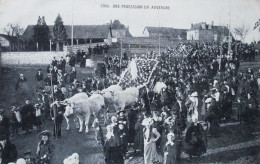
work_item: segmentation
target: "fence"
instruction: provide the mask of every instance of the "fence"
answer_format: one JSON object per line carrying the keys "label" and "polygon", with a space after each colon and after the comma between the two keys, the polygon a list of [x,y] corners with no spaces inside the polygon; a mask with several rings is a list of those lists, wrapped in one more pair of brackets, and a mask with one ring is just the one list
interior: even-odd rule
{"label": "fence", "polygon": [[53,51],[53,52],[44,51],[42,52],[2,52],[1,55],[1,65],[43,65],[48,64],[52,61],[53,57],[55,57],[59,60],[61,57],[61,56],[65,57],[66,54],[62,51],[57,52]]}

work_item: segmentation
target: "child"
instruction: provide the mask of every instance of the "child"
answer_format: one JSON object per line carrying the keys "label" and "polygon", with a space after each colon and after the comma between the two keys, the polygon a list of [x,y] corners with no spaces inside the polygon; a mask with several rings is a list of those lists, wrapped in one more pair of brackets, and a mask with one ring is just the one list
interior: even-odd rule
{"label": "child", "polygon": [[177,159],[177,146],[175,145],[178,145],[174,143],[175,136],[174,133],[171,132],[167,134],[167,140],[168,140],[165,145],[164,150],[164,164],[174,164],[180,162]]}
{"label": "child", "polygon": [[26,162],[26,164],[36,164],[36,163],[35,159],[31,157],[31,151],[29,150],[25,152],[24,153],[24,158]]}
{"label": "child", "polygon": [[37,157],[38,161],[37,163],[43,164],[47,163],[51,163],[51,161],[54,151],[54,146],[50,140],[50,136],[51,134],[48,130],[44,130],[46,131],[42,131],[38,136],[38,139],[40,139],[40,142],[38,143],[37,152]]}
{"label": "child", "polygon": [[93,124],[94,129],[95,127],[95,138],[98,144],[101,144],[102,148],[102,152],[103,151],[104,145],[104,140],[103,133],[99,120],[96,118],[95,117]]}
{"label": "child", "polygon": [[38,131],[42,130],[41,129],[41,123],[42,125],[41,116],[41,109],[39,104],[35,104],[35,124],[37,128]]}
{"label": "child", "polygon": [[11,112],[12,110],[12,115],[10,120],[11,130],[11,137],[12,137],[16,134],[18,134],[18,130],[21,125],[21,115],[19,111],[17,110],[20,109],[14,106],[12,106]]}
{"label": "child", "polygon": [[125,158],[126,155],[128,143],[127,136],[127,130],[124,124],[120,123],[119,122],[118,128],[119,126],[119,130],[118,132],[122,146],[123,150],[123,154]]}

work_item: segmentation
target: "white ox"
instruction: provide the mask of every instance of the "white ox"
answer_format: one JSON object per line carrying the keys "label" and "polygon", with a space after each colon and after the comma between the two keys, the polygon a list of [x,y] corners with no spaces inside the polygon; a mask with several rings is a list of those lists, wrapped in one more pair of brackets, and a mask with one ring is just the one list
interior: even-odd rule
{"label": "white ox", "polygon": [[112,102],[116,110],[120,110],[118,109],[124,110],[125,107],[129,105],[131,105],[138,101],[139,95],[139,88],[131,87],[132,88],[127,88],[127,89],[122,91],[108,92],[104,92],[103,96],[104,96],[106,102]]}
{"label": "white ox", "polygon": [[85,132],[88,133],[89,131],[88,127],[90,115],[93,114],[97,114],[104,105],[105,105],[103,96],[99,94],[93,94],[93,95],[88,98],[87,98],[83,96],[83,98],[79,96],[78,99],[71,98],[67,99],[64,100],[64,104],[67,104],[66,109],[64,115],[67,122],[67,129],[68,131],[70,127],[69,124],[69,120],[68,118],[69,116],[74,114],[79,120],[80,127],[79,132],[82,132],[83,130],[83,124],[85,120],[86,131],[85,129]]}

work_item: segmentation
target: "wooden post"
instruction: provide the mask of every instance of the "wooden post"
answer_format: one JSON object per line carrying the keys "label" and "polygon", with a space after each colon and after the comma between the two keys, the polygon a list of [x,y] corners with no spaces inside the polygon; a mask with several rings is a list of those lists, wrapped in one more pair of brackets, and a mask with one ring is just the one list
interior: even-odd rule
{"label": "wooden post", "polygon": [[52,50],[51,45],[51,38],[49,41],[50,48],[50,52]]}

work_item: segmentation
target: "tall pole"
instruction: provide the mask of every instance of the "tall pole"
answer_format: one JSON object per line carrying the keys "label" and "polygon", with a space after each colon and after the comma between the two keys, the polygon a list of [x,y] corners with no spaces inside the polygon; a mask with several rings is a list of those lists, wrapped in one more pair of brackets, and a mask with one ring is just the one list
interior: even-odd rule
{"label": "tall pole", "polygon": [[50,47],[50,52],[52,50],[51,47],[51,38],[49,41]]}
{"label": "tall pole", "polygon": [[121,75],[121,71],[122,59],[122,39],[120,38],[121,41],[120,42],[121,47],[120,58],[120,73]]}
{"label": "tall pole", "polygon": [[231,27],[231,0],[229,0],[229,31],[228,44],[228,53],[229,51],[228,55],[232,54],[231,53],[231,39],[230,41],[231,35],[231,31],[230,33]]}
{"label": "tall pole", "polygon": [[71,50],[73,50],[73,31],[74,33],[73,28],[73,0],[72,1],[72,22],[71,35]]}

